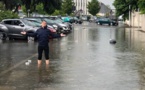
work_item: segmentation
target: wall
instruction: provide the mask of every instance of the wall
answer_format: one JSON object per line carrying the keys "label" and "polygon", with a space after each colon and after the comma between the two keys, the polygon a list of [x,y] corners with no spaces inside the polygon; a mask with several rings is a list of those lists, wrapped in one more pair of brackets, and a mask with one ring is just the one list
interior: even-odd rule
{"label": "wall", "polygon": [[131,13],[131,20],[127,20],[125,23],[133,27],[139,27],[143,30],[145,31],[145,14],[140,14],[140,12],[133,12],[135,13]]}

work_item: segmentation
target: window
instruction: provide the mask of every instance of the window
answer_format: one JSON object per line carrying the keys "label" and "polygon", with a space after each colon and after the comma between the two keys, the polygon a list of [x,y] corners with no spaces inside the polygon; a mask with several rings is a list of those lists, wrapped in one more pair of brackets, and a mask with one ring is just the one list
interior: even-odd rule
{"label": "window", "polygon": [[12,21],[10,20],[6,20],[8,21],[4,21],[4,24],[12,25]]}
{"label": "window", "polygon": [[22,22],[18,20],[14,20],[13,23],[13,25],[17,25],[17,26],[21,24],[22,24]]}

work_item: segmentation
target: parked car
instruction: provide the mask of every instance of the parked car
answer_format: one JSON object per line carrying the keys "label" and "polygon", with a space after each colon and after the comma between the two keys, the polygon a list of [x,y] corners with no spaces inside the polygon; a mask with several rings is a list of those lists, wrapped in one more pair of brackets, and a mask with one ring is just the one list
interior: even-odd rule
{"label": "parked car", "polygon": [[[37,27],[41,27],[41,23],[42,21],[38,19],[32,18],[24,18],[24,19],[29,21],[36,25]],[[51,25],[48,25],[46,26],[53,29],[50,30],[54,29],[53,32],[56,31]]]}
{"label": "parked car", "polygon": [[118,20],[116,19],[111,19],[115,26],[116,25],[117,27],[118,23]]}
{"label": "parked car", "polygon": [[101,19],[97,19],[97,24],[99,25],[108,24],[109,26],[112,25],[113,26],[118,25],[118,22],[114,20],[112,20],[108,18],[99,18]]}
{"label": "parked car", "polygon": [[7,27],[5,25],[1,24],[0,25],[0,40],[5,40],[7,38],[7,34],[4,32],[7,31]]}
{"label": "parked car", "polygon": [[60,19],[56,19],[55,21],[54,19],[54,22],[63,26],[65,27],[63,27],[64,33],[69,33],[72,29],[72,24],[71,24],[68,22],[64,22]]}
{"label": "parked car", "polygon": [[100,19],[102,18],[98,17],[95,19],[95,23],[99,24],[98,23],[99,19]]}
{"label": "parked car", "polygon": [[36,26],[36,25],[26,20],[22,19],[6,19],[2,20],[2,21],[0,25],[0,35],[1,39],[6,39],[8,37],[10,39],[20,38],[23,39],[27,39],[27,36],[26,35],[22,35],[21,33],[22,31],[26,31],[28,33],[33,33],[39,28],[37,27]]}
{"label": "parked car", "polygon": [[87,21],[87,19],[88,21],[87,16],[83,16],[80,18],[84,21]]}
{"label": "parked car", "polygon": [[45,20],[48,24],[53,26],[57,31],[59,33],[66,33],[66,31],[70,30],[69,27],[68,28],[65,24],[61,23],[57,23],[56,21],[46,18],[43,18],[43,20]]}
{"label": "parked car", "polygon": [[[54,20],[49,19],[49,17],[28,17],[32,19],[37,19],[43,21],[43,20],[47,22],[47,24],[53,27],[57,32],[58,33],[65,33],[65,31],[69,29],[65,24],[56,23]],[[25,17],[25,19],[26,19],[26,18]],[[27,17],[27,19],[28,19],[28,18]]]}
{"label": "parked car", "polygon": [[75,23],[75,21],[73,17],[67,16],[66,17],[62,17],[60,18],[64,21],[62,22],[68,22],[72,24],[73,23]]}
{"label": "parked car", "polygon": [[82,24],[84,22],[82,20],[76,17],[74,17],[75,23],[78,24]]}
{"label": "parked car", "polygon": [[57,19],[61,19],[61,17],[59,16],[50,16],[46,18],[53,20]]}
{"label": "parked car", "polygon": [[96,22],[97,18],[96,16],[92,16],[91,18],[90,16],[89,22]]}

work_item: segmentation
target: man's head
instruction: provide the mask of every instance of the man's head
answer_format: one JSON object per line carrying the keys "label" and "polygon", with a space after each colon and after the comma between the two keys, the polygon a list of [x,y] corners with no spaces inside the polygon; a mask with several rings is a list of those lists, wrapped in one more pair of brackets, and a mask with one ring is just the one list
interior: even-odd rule
{"label": "man's head", "polygon": [[46,21],[42,21],[41,25],[43,28],[47,26],[47,22]]}

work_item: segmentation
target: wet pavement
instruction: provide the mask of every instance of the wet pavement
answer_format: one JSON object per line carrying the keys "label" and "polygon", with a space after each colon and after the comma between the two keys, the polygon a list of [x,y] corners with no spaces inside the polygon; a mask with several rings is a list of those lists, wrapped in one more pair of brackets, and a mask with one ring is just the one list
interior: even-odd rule
{"label": "wet pavement", "polygon": [[[65,37],[58,39],[50,40],[50,66],[46,66],[43,58],[43,64],[41,68],[37,68],[37,42],[30,42],[18,40],[6,41],[1,41],[0,44],[0,90],[145,90],[145,55],[144,57],[145,51],[145,32],[140,30],[136,28],[130,29],[131,28],[115,27],[103,26],[99,26],[95,24],[86,22],[82,25],[74,25],[74,31]],[[109,43],[109,39],[116,39],[117,43],[114,45]],[[33,61],[28,65],[24,64],[29,60]]]}

